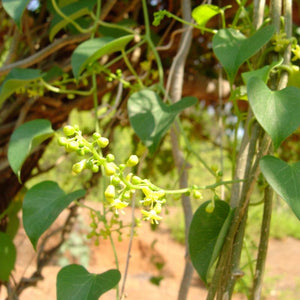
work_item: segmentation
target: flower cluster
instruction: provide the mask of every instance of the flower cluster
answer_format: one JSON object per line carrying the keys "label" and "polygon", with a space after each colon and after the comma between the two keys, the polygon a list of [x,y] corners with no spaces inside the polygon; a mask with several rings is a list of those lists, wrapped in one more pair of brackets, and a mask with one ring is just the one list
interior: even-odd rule
{"label": "flower cluster", "polygon": [[282,33],[276,33],[272,39],[272,43],[274,46],[274,51],[276,52],[280,52],[284,51],[289,44],[290,44],[290,40],[286,38],[286,33],[284,32],[280,32]]}
{"label": "flower cluster", "polygon": [[67,126],[63,127],[64,137],[59,137],[58,141],[61,146],[64,146],[67,152],[75,152],[80,156],[85,156],[82,160],[73,165],[72,170],[75,174],[80,174],[83,170],[88,169],[95,173],[100,171],[105,175],[109,177],[109,183],[105,190],[104,194],[107,206],[111,208],[114,213],[118,214],[118,210],[122,210],[129,205],[133,194],[138,190],[142,191],[145,197],[140,202],[144,208],[142,211],[143,219],[148,220],[152,223],[156,223],[163,218],[159,215],[163,205],[166,201],[165,196],[165,192],[153,185],[149,180],[140,178],[129,172],[131,168],[137,165],[140,159],[135,155],[131,155],[125,164],[116,165],[114,155],[110,153],[104,157],[101,150],[109,145],[109,140],[97,132],[93,134],[93,138],[91,142],[84,138],[78,126]]}

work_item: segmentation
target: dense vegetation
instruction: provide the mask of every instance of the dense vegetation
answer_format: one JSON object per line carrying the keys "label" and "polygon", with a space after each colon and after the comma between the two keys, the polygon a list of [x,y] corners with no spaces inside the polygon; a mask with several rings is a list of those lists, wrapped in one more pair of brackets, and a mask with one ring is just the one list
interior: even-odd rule
{"label": "dense vegetation", "polygon": [[[71,233],[78,207],[89,209],[91,216],[89,238],[96,243],[107,237],[115,248],[113,235],[121,236],[124,226],[131,226],[131,240],[138,220],[125,225],[119,220],[119,211],[139,208],[139,217],[155,227],[164,220],[161,214],[165,207],[181,200],[184,217],[181,241],[185,243],[187,251],[186,265],[177,299],[186,299],[194,268],[208,288],[207,299],[230,299],[236,283],[241,276],[240,263],[249,209],[253,206],[263,207],[263,212],[249,218],[250,222],[261,222],[260,240],[255,240],[258,249],[252,283],[248,283],[248,299],[260,299],[271,222],[273,190],[285,201],[295,216],[300,219],[299,178],[300,170],[298,145],[300,118],[299,59],[300,55],[297,1],[285,1],[273,0],[267,5],[262,1],[226,1],[226,6],[218,6],[218,1],[154,1],[75,0],[15,1],[3,0],[0,6],[1,27],[0,70],[0,136],[1,150],[0,179],[0,282],[6,286],[10,299],[38,280],[42,269]],[[123,297],[126,275],[120,273],[116,255],[116,268],[94,276],[80,264],[63,267],[57,277],[57,299],[97,299],[108,290],[115,288],[117,300]],[[39,257],[38,267],[30,282],[24,278],[15,283],[10,276],[15,263],[16,251],[13,241],[19,226],[19,211],[22,210],[23,225],[33,247],[37,249],[40,238],[62,211],[69,207],[69,216],[61,230],[61,241]],[[102,207],[97,211],[85,204],[84,199],[87,195],[100,203]],[[80,294],[75,296],[74,284],[81,287]],[[276,202],[275,211],[283,205]],[[124,283],[118,287],[122,275]]]}

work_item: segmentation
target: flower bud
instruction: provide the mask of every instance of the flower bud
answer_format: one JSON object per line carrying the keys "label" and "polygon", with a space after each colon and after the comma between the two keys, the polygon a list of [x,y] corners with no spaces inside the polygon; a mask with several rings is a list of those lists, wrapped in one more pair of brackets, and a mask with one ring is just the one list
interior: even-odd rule
{"label": "flower bud", "polygon": [[60,146],[64,146],[67,145],[68,142],[66,138],[64,137],[59,137],[58,139],[58,143]]}
{"label": "flower bud", "polygon": [[75,131],[74,127],[69,125],[68,125],[64,127],[63,130],[63,131],[66,136],[70,136],[74,135]]}
{"label": "flower bud", "polygon": [[85,159],[73,165],[72,170],[73,172],[77,174],[81,173],[86,166],[86,161]]}
{"label": "flower bud", "polygon": [[95,173],[99,172],[99,166],[95,164],[94,164],[92,168],[92,172]]}
{"label": "flower bud", "polygon": [[106,157],[107,162],[113,162],[115,159],[114,155],[112,154],[108,154]]}
{"label": "flower bud", "polygon": [[112,202],[114,200],[115,196],[115,189],[114,185],[108,185],[106,189],[104,194],[107,201]]}
{"label": "flower bud", "polygon": [[74,151],[78,150],[79,146],[78,142],[76,141],[71,141],[69,144],[69,149],[73,150]]}
{"label": "flower bud", "polygon": [[98,145],[102,148],[104,148],[109,144],[109,140],[108,139],[104,137],[101,137],[97,139],[97,141]]}
{"label": "flower bud", "polygon": [[112,162],[108,162],[110,163],[106,163],[104,164],[104,168],[106,176],[111,176],[115,174],[116,172],[116,165]]}
{"label": "flower bud", "polygon": [[127,161],[126,163],[127,167],[132,167],[137,165],[139,161],[138,157],[135,155],[131,155]]}
{"label": "flower bud", "polygon": [[200,191],[196,190],[194,190],[193,193],[193,197],[196,199],[202,199],[203,197]]}
{"label": "flower bud", "polygon": [[113,176],[112,179],[112,183],[114,186],[118,186],[119,185],[121,181],[119,177],[115,176]]}
{"label": "flower bud", "polygon": [[93,139],[96,140],[102,137],[101,136],[98,132],[94,132],[96,133],[93,133]]}
{"label": "flower bud", "polygon": [[142,180],[141,178],[137,176],[133,176],[132,179],[132,184],[140,184]]}
{"label": "flower bud", "polygon": [[206,212],[210,214],[211,213],[213,212],[215,207],[214,205],[215,204],[211,202],[209,203],[208,204],[205,209]]}

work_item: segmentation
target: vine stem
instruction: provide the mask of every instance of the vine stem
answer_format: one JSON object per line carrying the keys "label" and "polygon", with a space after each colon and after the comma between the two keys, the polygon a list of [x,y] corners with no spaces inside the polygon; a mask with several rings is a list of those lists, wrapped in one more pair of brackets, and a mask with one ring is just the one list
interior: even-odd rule
{"label": "vine stem", "polygon": [[252,291],[251,295],[250,300],[256,300],[260,299],[261,295],[265,265],[267,255],[269,236],[271,220],[272,210],[272,206],[273,192],[272,188],[268,185],[265,189],[264,200],[264,207],[263,218],[261,228],[260,244],[259,244],[256,268]]}
{"label": "vine stem", "polygon": [[[182,92],[185,62],[191,45],[192,35],[192,31],[187,25],[183,25],[183,29],[187,29],[182,35],[179,44],[179,48],[177,54],[172,63],[172,68],[173,72],[169,75],[168,81],[170,82],[170,97],[172,102],[174,103],[180,100],[182,96]],[[181,200],[184,215],[185,223],[186,258],[184,271],[178,294],[178,299],[183,300],[187,299],[187,296],[194,269],[190,260],[188,257],[189,250],[188,249],[188,233],[193,214],[190,197],[183,194]],[[180,129],[176,121],[174,125],[171,129],[171,135],[172,151],[179,178],[179,184],[180,188],[186,188],[188,185],[188,176],[187,163],[180,148]],[[189,22],[191,21],[191,2],[188,0],[182,0],[181,2],[182,16],[183,20]]]}

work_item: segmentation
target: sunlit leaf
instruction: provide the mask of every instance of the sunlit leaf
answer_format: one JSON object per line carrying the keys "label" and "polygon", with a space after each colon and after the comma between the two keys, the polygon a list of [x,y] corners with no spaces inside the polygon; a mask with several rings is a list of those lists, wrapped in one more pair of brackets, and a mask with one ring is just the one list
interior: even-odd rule
{"label": "sunlit leaf", "polygon": [[91,39],[82,43],[76,48],[71,57],[71,63],[74,76],[77,80],[82,71],[89,65],[100,58],[104,55],[110,54],[114,52],[120,51],[125,48],[126,45],[133,39],[133,35],[127,35],[119,38],[107,37],[103,37],[99,38]]}
{"label": "sunlit leaf", "polygon": [[221,12],[222,10],[221,8],[215,5],[207,4],[202,4],[204,5],[200,5],[193,9],[192,14],[193,19],[194,19],[199,26],[204,27],[205,27],[206,23],[213,17]]}

